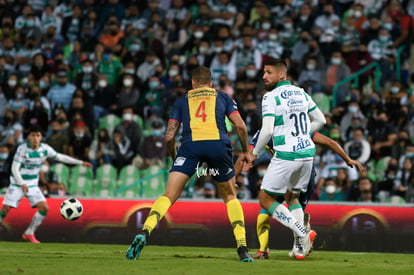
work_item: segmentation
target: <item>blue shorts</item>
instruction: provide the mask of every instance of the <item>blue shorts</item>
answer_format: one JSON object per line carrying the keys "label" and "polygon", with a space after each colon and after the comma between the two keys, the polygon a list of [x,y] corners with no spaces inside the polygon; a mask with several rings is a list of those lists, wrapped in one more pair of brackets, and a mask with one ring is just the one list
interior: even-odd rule
{"label": "blue shorts", "polygon": [[[217,182],[222,182],[227,181],[234,176],[234,168],[232,160],[232,149],[230,141],[215,140],[213,141],[206,141],[186,142],[181,145],[179,149],[175,160],[170,171],[177,171],[185,174],[190,177],[196,172],[198,177],[209,175]],[[201,169],[204,161],[209,168]]]}

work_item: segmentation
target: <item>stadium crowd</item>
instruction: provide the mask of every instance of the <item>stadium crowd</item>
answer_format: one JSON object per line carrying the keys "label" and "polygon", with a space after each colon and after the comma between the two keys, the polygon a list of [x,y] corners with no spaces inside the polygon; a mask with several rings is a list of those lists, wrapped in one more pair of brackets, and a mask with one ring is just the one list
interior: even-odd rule
{"label": "stadium crowd", "polygon": [[[141,169],[153,165],[165,165],[166,151],[163,134],[170,109],[176,98],[190,88],[189,72],[198,65],[208,66],[213,73],[214,86],[234,98],[247,125],[250,137],[261,127],[261,97],[265,92],[261,77],[263,61],[269,58],[284,58],[290,65],[289,76],[291,81],[305,88],[325,114],[328,122],[320,132],[339,142],[351,158],[359,161],[368,168],[359,174],[355,168],[347,167],[343,160],[325,148],[318,147],[315,164],[317,188],[312,199],[330,201],[414,202],[414,96],[411,85],[414,81],[410,69],[414,64],[411,52],[414,28],[414,0],[380,0],[268,0],[246,1],[214,0],[149,0],[145,1],[95,0],[0,0],[0,187],[7,187],[11,157],[16,146],[24,142],[26,129],[32,124],[40,124],[46,134],[44,140],[57,151],[93,163],[96,168],[103,164],[111,164],[119,170],[127,164],[138,163]],[[255,198],[270,156],[263,152],[257,166],[237,177],[241,199]],[[193,197],[216,197],[215,187],[208,176],[197,180]],[[374,67],[359,75],[356,80],[335,85],[375,61],[381,75],[376,75]],[[120,120],[113,130],[100,122],[113,114]],[[234,143],[235,160],[239,149],[236,137]],[[236,136],[230,125],[229,135]]]}

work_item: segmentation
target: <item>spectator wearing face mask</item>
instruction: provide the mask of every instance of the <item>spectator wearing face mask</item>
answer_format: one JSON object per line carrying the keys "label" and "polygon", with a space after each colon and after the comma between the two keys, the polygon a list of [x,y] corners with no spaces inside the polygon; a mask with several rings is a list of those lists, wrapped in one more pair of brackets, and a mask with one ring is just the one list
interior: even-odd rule
{"label": "spectator wearing face mask", "polygon": [[0,189],[4,188],[9,186],[9,181],[11,166],[11,160],[9,157],[10,150],[9,149],[5,144],[0,144]]}
{"label": "spectator wearing face mask", "polygon": [[143,159],[144,163],[144,169],[149,166],[153,165],[157,165],[162,166],[164,165],[163,161],[167,153],[167,149],[165,140],[164,135],[164,129],[162,120],[155,118],[151,123],[151,133],[149,136],[145,137],[141,146],[141,155]]}
{"label": "spectator wearing face mask", "polygon": [[341,138],[345,141],[349,140],[348,139],[347,132],[349,128],[353,125],[352,122],[356,117],[360,119],[361,123],[360,127],[365,128],[367,125],[367,119],[363,113],[360,109],[360,107],[359,103],[355,101],[351,101],[350,103],[349,101],[347,108],[340,121],[340,126]]}
{"label": "spectator wearing face mask", "polygon": [[334,179],[332,178],[328,178],[325,180],[324,187],[320,192],[319,199],[321,201],[346,201],[346,200],[345,196],[341,193]]}
{"label": "spectator wearing face mask", "polygon": [[92,99],[95,122],[98,122],[101,117],[107,114],[111,111],[116,111],[116,91],[115,86],[108,83],[108,77],[104,74],[99,74],[96,85],[94,88],[93,96]]}
{"label": "spectator wearing face mask", "polygon": [[153,114],[158,115],[156,116],[162,117],[165,113],[165,108],[164,104],[166,100],[165,89],[164,85],[160,82],[160,79],[156,76],[152,76],[149,80],[148,85],[148,89],[146,93],[145,94],[145,107],[147,111],[146,113]]}
{"label": "spectator wearing face mask", "polygon": [[323,72],[318,64],[316,59],[312,57],[311,57],[306,60],[306,67],[300,72],[298,80],[298,84],[305,89],[308,93],[312,95],[314,93],[320,92],[324,92],[324,80],[323,76],[324,76]]}
{"label": "spectator wearing face mask", "polygon": [[94,89],[97,83],[98,79],[98,77],[95,71],[92,60],[88,59],[84,59],[81,65],[81,71],[76,75],[74,83],[77,87],[82,89],[90,100],[94,97]]}
{"label": "spectator wearing face mask", "polygon": [[130,74],[124,74],[122,79],[122,83],[120,85],[120,90],[118,94],[117,95],[117,99],[116,104],[118,113],[119,111],[120,113],[122,109],[128,106],[134,106],[137,104],[140,94],[140,92],[135,82],[135,80],[134,75]]}
{"label": "spectator wearing face mask", "polygon": [[47,97],[51,103],[52,107],[53,110],[59,102],[63,107],[65,111],[69,110],[72,99],[72,97],[76,89],[76,86],[69,82],[68,81],[68,72],[65,70],[59,70],[57,74],[57,79],[58,83],[52,86],[49,90],[47,94]]}
{"label": "spectator wearing face mask", "polygon": [[341,51],[335,50],[332,54],[330,61],[330,63],[327,67],[325,81],[327,86],[327,90],[328,94],[332,94],[336,101],[336,104],[339,105],[344,102],[347,95],[349,91],[349,83],[344,84],[338,87],[336,91],[336,95],[333,95],[333,89],[336,84],[350,76],[351,72],[349,66],[344,62],[343,57]]}
{"label": "spectator wearing face mask", "polygon": [[130,143],[130,147],[133,153],[133,156],[137,155],[139,152],[142,136],[142,130],[138,123],[134,120],[134,111],[132,107],[128,106],[129,107],[124,107],[122,114],[122,122],[118,125],[116,126],[114,131],[117,131],[121,132],[122,136],[126,137],[129,139]]}
{"label": "spectator wearing face mask", "polygon": [[98,130],[97,138],[93,140],[89,152],[89,158],[95,169],[99,166],[105,164],[112,164],[112,161],[114,153],[113,143],[112,143],[107,128],[102,128]]}
{"label": "spectator wearing face mask", "polygon": [[69,138],[69,141],[68,152],[70,156],[86,161],[89,159],[89,152],[90,146],[92,141],[90,136],[87,132],[87,128],[85,122],[81,121],[76,121],[73,126],[73,132]]}
{"label": "spectator wearing face mask", "polygon": [[119,61],[114,59],[113,57],[112,50],[107,48],[104,52],[102,56],[102,60],[98,63],[97,70],[100,74],[104,74],[107,76],[107,80],[109,84],[114,85],[117,81],[122,72],[123,64]]}
{"label": "spectator wearing face mask", "polygon": [[389,31],[384,27],[379,30],[378,38],[370,41],[368,45],[368,51],[373,59],[378,62],[379,62],[381,71],[381,84],[382,86],[385,82],[393,77],[392,67],[395,62],[396,53],[396,49],[392,47],[393,43]]}
{"label": "spectator wearing face mask", "polygon": [[12,111],[16,114],[16,119],[20,122],[22,122],[24,113],[27,111],[28,107],[28,101],[25,97],[25,90],[22,85],[21,87],[20,85],[16,87],[14,97],[7,102],[6,109],[8,109]]}

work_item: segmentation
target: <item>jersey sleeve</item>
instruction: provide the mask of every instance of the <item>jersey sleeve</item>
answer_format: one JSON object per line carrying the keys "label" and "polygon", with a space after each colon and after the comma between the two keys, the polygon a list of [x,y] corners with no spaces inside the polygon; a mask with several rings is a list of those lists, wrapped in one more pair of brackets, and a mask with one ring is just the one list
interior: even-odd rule
{"label": "jersey sleeve", "polygon": [[262,117],[269,116],[276,116],[275,104],[274,100],[271,95],[272,94],[268,92],[263,96],[262,103]]}
{"label": "jersey sleeve", "polygon": [[[249,147],[250,146],[254,148],[255,147],[261,130],[259,129],[254,135],[251,139],[249,143]],[[273,139],[270,139],[266,146],[265,147],[266,150],[269,151],[270,154],[274,154],[273,145]]]}
{"label": "jersey sleeve", "polygon": [[304,91],[303,91],[305,96],[308,103],[308,112],[311,112],[317,108],[318,108],[316,104],[313,100],[311,96]]}
{"label": "jersey sleeve", "polygon": [[55,159],[57,155],[57,152],[50,146],[46,144],[45,145],[47,153],[47,156],[50,158]]}
{"label": "jersey sleeve", "polygon": [[25,156],[24,149],[23,145],[22,145],[18,147],[14,156],[13,161],[20,162],[18,163],[23,163],[24,161]]}
{"label": "jersey sleeve", "polygon": [[238,110],[237,103],[226,94],[222,93],[222,96],[225,98],[226,106],[225,112],[227,116],[234,112],[238,112]]}
{"label": "jersey sleeve", "polygon": [[170,117],[170,119],[176,120],[180,122],[182,122],[182,110],[181,106],[183,101],[182,98],[184,97],[179,97],[175,102],[173,105]]}

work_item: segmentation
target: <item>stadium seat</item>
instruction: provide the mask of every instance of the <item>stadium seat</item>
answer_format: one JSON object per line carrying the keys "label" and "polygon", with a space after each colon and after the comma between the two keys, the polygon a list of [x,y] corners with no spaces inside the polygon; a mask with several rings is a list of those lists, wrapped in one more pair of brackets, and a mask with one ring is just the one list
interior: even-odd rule
{"label": "stadium seat", "polygon": [[92,196],[92,186],[93,182],[92,180],[88,178],[83,176],[78,176],[80,177],[73,178],[70,186],[69,191],[70,195],[77,196]]}
{"label": "stadium seat", "polygon": [[56,163],[52,165],[51,164],[50,170],[54,172],[58,175],[58,179],[60,183],[62,183],[68,188],[70,184],[69,178],[70,174],[70,167],[63,163]]}
{"label": "stadium seat", "polygon": [[[140,177],[140,170],[138,169],[133,165],[128,165],[124,167],[123,167],[120,172],[118,184],[118,188],[115,192],[115,195],[120,197],[129,198],[135,198],[139,196],[141,191],[141,187],[139,183]],[[129,187],[128,188],[129,185],[133,185]],[[137,183],[134,185],[131,184]]]}
{"label": "stadium seat", "polygon": [[121,119],[117,116],[113,114],[109,114],[104,116],[99,119],[99,128],[105,128],[107,129],[110,136],[112,137],[113,131],[117,125],[121,122]]}
{"label": "stadium seat", "polygon": [[[69,186],[69,190],[72,190],[72,187],[76,188],[78,179],[81,178],[85,178],[88,180],[88,184],[90,182],[92,188],[92,185],[94,177],[92,168],[88,168],[80,165],[78,165],[71,168],[70,179],[69,178],[70,183]],[[92,195],[91,192],[92,190],[89,191],[90,194],[88,195]]]}
{"label": "stadium seat", "polygon": [[312,98],[321,111],[325,114],[330,112],[331,108],[331,100],[329,96],[321,92],[317,92],[319,93],[314,93],[312,96]]}
{"label": "stadium seat", "polygon": [[114,192],[117,186],[117,169],[113,166],[110,164],[106,164],[99,166],[96,171],[96,177],[93,190],[94,195],[100,197],[104,198],[105,197],[110,197],[114,195]]}
{"label": "stadium seat", "polygon": [[154,165],[147,168],[142,171],[142,176],[141,180],[142,186],[142,190],[141,197],[150,198],[155,198],[163,194],[165,188],[168,175],[168,170],[163,168],[159,166]]}

